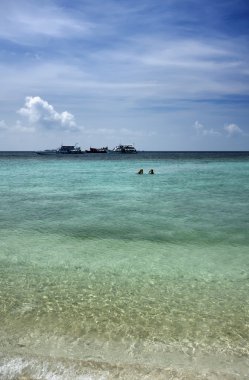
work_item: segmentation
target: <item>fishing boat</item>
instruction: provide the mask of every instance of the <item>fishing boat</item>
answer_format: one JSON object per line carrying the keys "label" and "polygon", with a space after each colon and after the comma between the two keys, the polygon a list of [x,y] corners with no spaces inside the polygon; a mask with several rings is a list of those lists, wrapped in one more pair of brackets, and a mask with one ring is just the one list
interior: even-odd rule
{"label": "fishing boat", "polygon": [[51,155],[64,154],[68,155],[69,154],[81,154],[85,153],[81,150],[81,148],[77,146],[77,144],[72,146],[70,145],[61,145],[61,147],[57,149],[47,150],[49,149],[42,151],[37,151],[36,153],[40,155]]}
{"label": "fishing boat", "polygon": [[87,153],[108,153],[108,147],[95,148],[91,147],[89,148],[91,149],[84,151]]}
{"label": "fishing boat", "polygon": [[134,146],[130,144],[131,145],[121,145],[121,144],[117,146],[110,152],[119,153],[125,153],[132,154],[137,153],[137,151]]}

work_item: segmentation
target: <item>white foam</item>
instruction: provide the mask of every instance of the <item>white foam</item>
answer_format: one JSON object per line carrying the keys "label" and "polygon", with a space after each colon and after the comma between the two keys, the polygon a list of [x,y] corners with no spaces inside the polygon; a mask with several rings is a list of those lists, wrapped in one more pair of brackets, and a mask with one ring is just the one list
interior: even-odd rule
{"label": "white foam", "polygon": [[70,379],[79,380],[106,380],[107,378],[105,374],[89,373],[80,374],[79,369],[77,370],[75,366],[66,367],[62,364],[57,362],[56,364],[44,363],[39,362],[36,360],[28,360],[20,358],[8,359],[10,360],[5,359],[3,364],[0,364],[0,376],[1,380],[10,380],[14,379],[18,376],[25,375],[25,379],[46,380],[66,380]]}

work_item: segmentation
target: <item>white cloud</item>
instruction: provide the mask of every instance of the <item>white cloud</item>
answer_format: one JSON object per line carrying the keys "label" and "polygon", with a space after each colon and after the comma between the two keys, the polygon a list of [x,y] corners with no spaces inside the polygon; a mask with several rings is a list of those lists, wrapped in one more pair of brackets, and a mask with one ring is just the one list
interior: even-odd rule
{"label": "white cloud", "polygon": [[92,30],[93,26],[90,22],[84,21],[84,17],[74,17],[52,2],[44,2],[42,8],[39,3],[24,0],[19,1],[10,1],[3,4],[0,2],[0,35],[2,38],[10,40],[22,45],[37,44],[37,39],[42,44],[42,38],[70,38],[88,34]]}
{"label": "white cloud", "polygon": [[80,129],[76,124],[74,117],[75,116],[65,110],[61,113],[57,112],[52,105],[38,96],[33,97],[28,95],[25,100],[25,106],[17,111],[23,118],[27,120],[28,126],[24,128],[32,128],[37,127],[49,129],[53,130],[54,129],[66,130],[71,131],[75,131]]}
{"label": "white cloud", "polygon": [[208,129],[202,124],[198,121],[195,121],[194,126],[194,127],[198,134],[205,136],[219,136],[220,134],[221,133],[212,128],[210,129]]}
{"label": "white cloud", "polygon": [[224,129],[227,133],[229,137],[241,134],[243,134],[243,131],[238,125],[234,124],[229,124],[224,127]]}

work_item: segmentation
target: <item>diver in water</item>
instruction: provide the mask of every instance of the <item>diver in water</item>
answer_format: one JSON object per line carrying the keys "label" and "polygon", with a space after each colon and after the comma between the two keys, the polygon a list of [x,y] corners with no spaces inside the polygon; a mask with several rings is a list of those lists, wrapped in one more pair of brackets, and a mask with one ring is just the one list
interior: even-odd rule
{"label": "diver in water", "polygon": [[139,174],[143,174],[143,169],[141,169],[136,173]]}
{"label": "diver in water", "polygon": [[149,174],[155,174],[153,169],[150,169],[148,173]]}

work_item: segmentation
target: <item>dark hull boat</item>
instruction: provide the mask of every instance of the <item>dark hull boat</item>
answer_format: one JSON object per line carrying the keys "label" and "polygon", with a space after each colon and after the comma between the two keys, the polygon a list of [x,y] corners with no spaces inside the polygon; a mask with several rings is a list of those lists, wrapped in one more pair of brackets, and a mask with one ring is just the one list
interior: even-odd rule
{"label": "dark hull boat", "polygon": [[96,148],[89,147],[91,148],[90,149],[85,151],[87,153],[108,153],[108,147]]}

